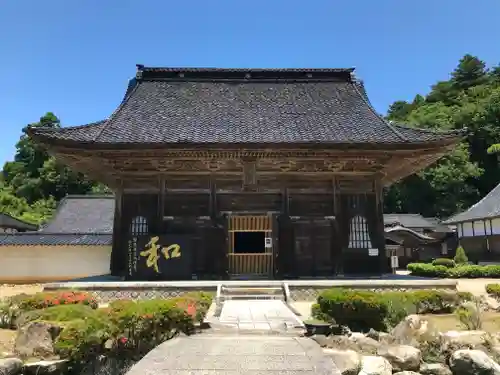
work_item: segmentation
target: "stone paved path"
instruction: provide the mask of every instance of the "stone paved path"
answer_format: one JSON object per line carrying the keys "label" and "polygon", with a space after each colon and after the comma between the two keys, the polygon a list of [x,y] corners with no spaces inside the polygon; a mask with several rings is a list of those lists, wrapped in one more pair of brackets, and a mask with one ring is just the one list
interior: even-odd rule
{"label": "stone paved path", "polygon": [[322,375],[341,375],[331,359],[325,355],[317,343],[307,338],[297,337],[263,336],[232,336],[203,334],[186,337],[181,337],[173,339],[162,344],[149,353],[126,374],[129,375],[167,375],[171,374],[182,375],[264,375],[268,374],[281,375],[317,374]]}
{"label": "stone paved path", "polygon": [[283,301],[279,300],[229,300],[224,302],[220,317],[219,318],[219,323],[227,327],[233,327],[242,330],[262,330],[289,329],[302,327],[302,323]]}

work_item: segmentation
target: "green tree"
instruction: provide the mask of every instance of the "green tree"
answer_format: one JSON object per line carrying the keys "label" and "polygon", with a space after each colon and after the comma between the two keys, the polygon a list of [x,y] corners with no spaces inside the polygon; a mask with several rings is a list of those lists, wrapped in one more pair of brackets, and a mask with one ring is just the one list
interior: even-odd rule
{"label": "green tree", "polygon": [[455,253],[454,261],[456,265],[466,264],[469,261],[464,249],[462,248],[464,247],[459,246],[456,250],[456,255]]}
{"label": "green tree", "polygon": [[[106,193],[110,191],[104,186],[86,179],[82,174],[72,172],[69,168],[59,163],[42,148],[32,142],[27,133],[27,126],[22,129],[22,135],[16,145],[16,150],[14,161],[5,163],[0,182],[0,212],[4,212],[23,220],[33,223],[40,223],[47,220],[51,215],[59,200],[69,194],[85,194],[95,192]],[[48,112],[36,123],[28,125],[34,127],[40,127],[57,128],[61,126],[60,121],[52,112]]]}
{"label": "green tree", "polygon": [[415,212],[431,216],[446,217],[464,209],[475,203],[500,182],[499,164],[495,157],[486,151],[491,145],[500,144],[500,82],[497,78],[498,68],[488,70],[484,62],[474,56],[466,55],[459,62],[448,81],[442,81],[433,86],[430,93],[424,98],[421,97],[410,104],[397,101],[389,109],[387,118],[414,126],[436,130],[451,130],[467,128],[468,133],[463,142],[452,152],[430,167],[418,174],[410,177],[388,189],[385,204],[386,212]]}

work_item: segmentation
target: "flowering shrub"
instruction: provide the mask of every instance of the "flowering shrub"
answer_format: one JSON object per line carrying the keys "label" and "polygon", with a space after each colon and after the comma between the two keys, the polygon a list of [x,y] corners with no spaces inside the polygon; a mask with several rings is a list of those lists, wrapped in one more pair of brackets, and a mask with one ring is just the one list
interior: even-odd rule
{"label": "flowering shrub", "polygon": [[96,356],[105,355],[109,357],[120,358],[139,359],[157,345],[171,338],[180,332],[190,333],[194,332],[196,322],[202,321],[211,303],[211,296],[197,293],[170,299],[161,299],[137,301],[127,300],[112,301],[107,308],[94,309],[92,315],[68,323],[54,345],[62,358],[68,358],[75,362],[82,364]]}
{"label": "flowering shrub", "polygon": [[81,304],[89,306],[94,309],[98,307],[98,303],[91,293],[78,291],[63,291],[57,292],[42,292],[31,295],[25,295],[15,296],[12,301],[20,310],[25,311],[37,310],[59,305]]}
{"label": "flowering shrub", "polygon": [[3,302],[0,313],[1,317],[0,322],[3,327],[10,328],[15,328],[17,324],[17,319],[23,314],[32,311],[44,309],[55,306],[64,305],[85,305],[95,310],[99,305],[91,293],[75,291],[57,291],[55,292],[42,292],[31,295],[25,294],[16,295],[8,298]]}
{"label": "flowering shrub", "polygon": [[94,309],[87,305],[77,304],[63,305],[52,306],[44,309],[40,309],[29,311],[22,313],[17,317],[16,322],[17,327],[20,327],[29,322],[36,321],[63,322],[67,322],[79,319],[84,319],[88,317],[94,316]]}

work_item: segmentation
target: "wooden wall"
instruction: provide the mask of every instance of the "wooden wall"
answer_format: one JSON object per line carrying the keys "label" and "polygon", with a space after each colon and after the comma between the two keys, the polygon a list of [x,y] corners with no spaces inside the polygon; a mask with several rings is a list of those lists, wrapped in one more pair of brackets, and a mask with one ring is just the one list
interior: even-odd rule
{"label": "wooden wall", "polygon": [[[303,189],[284,188],[267,191],[227,191],[228,186],[211,186],[207,184],[208,189],[168,189],[155,192],[125,192],[117,195],[117,207],[112,262],[113,274],[125,274],[127,243],[132,234],[131,223],[137,216],[147,219],[147,233],[188,234],[193,240],[195,252],[192,269],[199,278],[227,278],[227,224],[229,215],[249,213],[273,214],[276,262],[274,272],[276,277],[326,277],[341,273],[376,273],[386,264],[380,195],[375,190],[364,193],[335,190],[308,191]],[[366,246],[355,247],[349,246],[352,229],[352,221],[355,216],[363,216],[371,240],[370,247],[379,249],[379,257],[370,256]]]}

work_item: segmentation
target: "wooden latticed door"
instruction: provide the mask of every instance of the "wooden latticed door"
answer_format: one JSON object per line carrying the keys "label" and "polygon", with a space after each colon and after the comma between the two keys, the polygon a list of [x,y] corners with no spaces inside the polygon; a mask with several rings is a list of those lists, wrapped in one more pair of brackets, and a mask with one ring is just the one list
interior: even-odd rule
{"label": "wooden latticed door", "polygon": [[273,271],[273,249],[272,226],[272,217],[268,216],[231,216],[229,219],[229,225],[228,229],[229,239],[228,259],[230,276],[245,276],[272,277]]}

